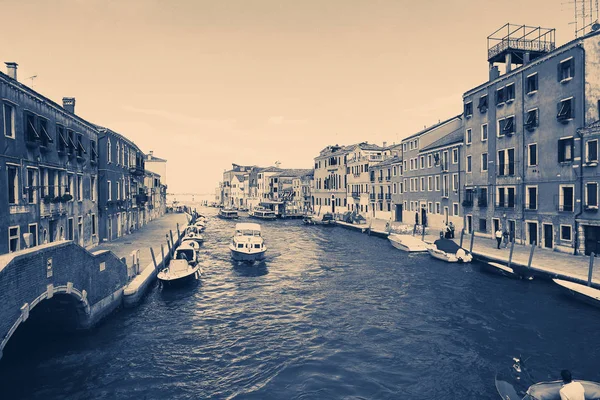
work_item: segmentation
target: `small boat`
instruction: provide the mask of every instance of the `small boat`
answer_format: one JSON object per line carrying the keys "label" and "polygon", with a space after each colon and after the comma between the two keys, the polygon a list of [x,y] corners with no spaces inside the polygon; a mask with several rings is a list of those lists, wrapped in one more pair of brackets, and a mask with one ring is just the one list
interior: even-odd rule
{"label": "small boat", "polygon": [[267,220],[272,220],[276,219],[276,215],[274,211],[267,209],[263,207],[255,207],[255,208],[248,212],[249,216],[255,218]]}
{"label": "small boat", "polygon": [[462,248],[453,241],[449,239],[439,239],[429,246],[427,250],[431,256],[446,262],[454,263],[458,262],[463,263],[471,262],[473,258],[471,254],[466,250]]}
{"label": "small boat", "polygon": [[306,216],[303,220],[304,223],[310,225],[335,225],[335,220],[333,214],[329,213],[325,213],[322,215],[314,215]]}
{"label": "small boat", "polygon": [[[498,373],[495,378],[495,385],[498,392],[503,400],[560,400],[560,393],[559,392],[563,385],[563,380],[558,381],[542,382],[535,383],[529,372],[522,364],[521,360],[517,358],[513,358],[514,363],[512,367],[509,371]],[[600,383],[590,381],[574,380],[582,384],[585,390],[585,400],[591,400],[600,398]]]}
{"label": "small boat", "polygon": [[526,272],[527,268],[519,266],[514,264],[510,267],[506,265],[501,264],[497,262],[487,261],[482,261],[480,265],[485,269],[493,273],[516,279],[533,280],[534,276]]}
{"label": "small boat", "polygon": [[238,223],[235,227],[235,232],[229,247],[233,259],[237,261],[243,261],[252,262],[264,259],[267,248],[261,233],[261,225],[254,223]]}
{"label": "small boat", "polygon": [[199,256],[198,249],[199,245],[195,243],[182,243],[175,251],[172,259],[167,267],[158,272],[157,277],[161,282],[169,283],[178,282],[182,282],[193,278],[197,279],[200,277],[201,271],[199,263]]}
{"label": "small boat", "polygon": [[585,302],[596,307],[600,307],[600,290],[581,284],[559,279],[552,279],[557,284],[567,293],[577,299]]}
{"label": "small boat", "polygon": [[203,243],[204,239],[201,233],[203,229],[203,226],[201,230],[201,228],[195,225],[192,225],[187,227],[181,240],[182,242],[183,243],[189,241],[197,242],[199,244]]}
{"label": "small boat", "polygon": [[403,251],[410,252],[427,252],[428,246],[425,242],[418,238],[410,235],[390,234],[388,238],[393,247]]}
{"label": "small boat", "polygon": [[237,210],[227,209],[220,209],[218,215],[220,218],[227,219],[235,219],[239,218],[238,212]]}

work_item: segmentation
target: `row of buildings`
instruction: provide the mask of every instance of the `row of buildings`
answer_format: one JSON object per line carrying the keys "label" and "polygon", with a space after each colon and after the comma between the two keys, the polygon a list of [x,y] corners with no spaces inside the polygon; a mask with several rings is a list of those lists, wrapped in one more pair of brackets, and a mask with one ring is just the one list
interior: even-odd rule
{"label": "row of buildings", "polygon": [[600,240],[598,143],[600,135],[600,31],[594,31],[560,46],[556,46],[554,29],[507,24],[487,38],[489,80],[463,93],[461,113],[406,137],[400,143],[376,145],[365,142],[351,145],[331,145],[321,150],[314,160],[313,182],[306,185],[310,190],[310,205],[315,212],[351,213],[368,218],[378,218],[412,224],[422,224],[441,229],[449,222],[475,235],[492,237],[496,229],[509,230],[511,238],[518,242],[566,252],[587,254],[600,252]]}
{"label": "row of buildings", "polygon": [[17,64],[9,61],[6,74],[0,71],[0,165],[0,187],[6,188],[0,196],[0,255],[58,240],[72,240],[88,248],[131,232],[164,213],[166,208],[166,160],[154,157],[152,153],[144,154],[137,145],[120,133],[92,123],[75,114],[75,98],[64,97],[62,106],[17,81]]}

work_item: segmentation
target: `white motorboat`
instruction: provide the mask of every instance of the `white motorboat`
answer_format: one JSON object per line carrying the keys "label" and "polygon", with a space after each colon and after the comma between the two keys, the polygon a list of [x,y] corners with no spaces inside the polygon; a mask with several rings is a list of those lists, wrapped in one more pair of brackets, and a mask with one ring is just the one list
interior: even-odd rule
{"label": "white motorboat", "polygon": [[276,219],[276,215],[274,211],[267,209],[263,207],[255,207],[255,208],[248,212],[249,216],[255,218],[267,220],[272,220]]}
{"label": "white motorboat", "polygon": [[189,241],[193,241],[198,243],[199,244],[203,243],[204,239],[201,233],[203,229],[195,225],[192,225],[187,227],[181,240],[182,242],[183,243]]}
{"label": "white motorboat", "polygon": [[193,226],[197,228],[200,232],[204,231],[206,226],[205,222],[201,221],[196,221]]}
{"label": "white motorboat", "polygon": [[553,279],[554,282],[560,286],[567,293],[577,299],[585,302],[596,307],[600,307],[600,290],[581,284],[564,280],[558,279]]}
{"label": "white motorboat", "polygon": [[391,234],[388,237],[388,238],[393,247],[403,251],[410,252],[428,252],[428,245],[423,241],[417,237],[411,235]]}
{"label": "white motorboat", "polygon": [[237,261],[245,261],[252,262],[264,259],[267,248],[261,233],[261,225],[254,223],[237,223],[235,229],[235,233],[229,246],[233,259]]}
{"label": "white motorboat", "polygon": [[427,251],[433,257],[446,262],[455,263],[464,263],[471,262],[473,258],[471,254],[466,250],[462,248],[453,241],[449,239],[438,239],[431,245],[429,245]]}
{"label": "white motorboat", "polygon": [[194,243],[182,243],[175,251],[172,259],[167,267],[158,272],[157,276],[160,281],[167,283],[179,282],[194,278],[199,279],[201,272],[199,262],[198,244]]}
{"label": "white motorboat", "polygon": [[220,209],[218,215],[220,218],[225,219],[235,219],[239,218],[238,212],[237,210],[227,209]]}

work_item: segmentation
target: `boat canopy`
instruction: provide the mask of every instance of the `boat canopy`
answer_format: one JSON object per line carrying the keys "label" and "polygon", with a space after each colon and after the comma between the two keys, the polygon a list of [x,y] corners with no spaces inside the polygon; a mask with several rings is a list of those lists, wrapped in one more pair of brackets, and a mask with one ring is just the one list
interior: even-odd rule
{"label": "boat canopy", "polygon": [[261,232],[261,228],[260,224],[254,223],[238,223],[235,227],[236,235],[253,236],[260,236]]}
{"label": "boat canopy", "polygon": [[453,241],[448,239],[439,239],[434,242],[434,244],[437,249],[447,253],[455,254],[461,247]]}

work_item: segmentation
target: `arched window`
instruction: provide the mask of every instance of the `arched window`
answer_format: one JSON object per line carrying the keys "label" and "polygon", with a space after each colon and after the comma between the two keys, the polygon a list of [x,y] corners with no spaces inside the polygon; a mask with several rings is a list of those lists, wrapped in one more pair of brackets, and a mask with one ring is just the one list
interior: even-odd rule
{"label": "arched window", "polygon": [[112,156],[111,145],[110,138],[108,138],[107,143],[107,162],[110,163],[112,162]]}

